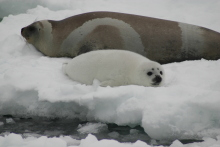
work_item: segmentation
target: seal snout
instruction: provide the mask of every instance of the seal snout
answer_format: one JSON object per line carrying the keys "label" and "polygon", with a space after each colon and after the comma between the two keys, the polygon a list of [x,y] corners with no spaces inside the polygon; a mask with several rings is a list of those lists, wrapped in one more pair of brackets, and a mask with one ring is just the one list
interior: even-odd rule
{"label": "seal snout", "polygon": [[21,30],[21,34],[24,38],[25,37],[24,34],[24,29],[26,28],[22,28]]}
{"label": "seal snout", "polygon": [[33,34],[35,32],[32,30],[35,30],[31,28],[30,30],[30,27],[25,27],[21,29],[21,35],[27,40],[29,40],[32,33]]}
{"label": "seal snout", "polygon": [[160,83],[162,80],[162,78],[161,77],[157,75],[154,80],[156,83]]}
{"label": "seal snout", "polygon": [[24,29],[23,27],[21,30],[21,35],[23,33]]}
{"label": "seal snout", "polygon": [[156,75],[154,79],[151,81],[153,81],[153,85],[159,85],[162,81],[162,80],[161,76],[157,75]]}
{"label": "seal snout", "polygon": [[27,34],[28,33],[24,33],[26,32],[24,27],[23,29],[22,27],[21,31],[21,35],[26,39],[30,38],[29,37]]}

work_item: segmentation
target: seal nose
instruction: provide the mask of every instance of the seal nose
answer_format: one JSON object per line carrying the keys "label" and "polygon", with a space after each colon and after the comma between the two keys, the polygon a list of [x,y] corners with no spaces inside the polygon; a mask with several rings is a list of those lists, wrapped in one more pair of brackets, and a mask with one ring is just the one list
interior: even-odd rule
{"label": "seal nose", "polygon": [[163,80],[162,79],[161,77],[157,75],[154,79],[154,82],[159,83]]}
{"label": "seal nose", "polygon": [[23,27],[21,30],[21,34],[24,30],[24,29]]}

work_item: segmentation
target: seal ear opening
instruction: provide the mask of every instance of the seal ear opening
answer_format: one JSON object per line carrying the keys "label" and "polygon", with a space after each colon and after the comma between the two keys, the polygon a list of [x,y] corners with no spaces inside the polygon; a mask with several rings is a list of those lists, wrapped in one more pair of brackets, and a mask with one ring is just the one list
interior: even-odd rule
{"label": "seal ear opening", "polygon": [[66,74],[66,67],[68,63],[66,62],[67,63],[63,63],[62,67],[62,71]]}

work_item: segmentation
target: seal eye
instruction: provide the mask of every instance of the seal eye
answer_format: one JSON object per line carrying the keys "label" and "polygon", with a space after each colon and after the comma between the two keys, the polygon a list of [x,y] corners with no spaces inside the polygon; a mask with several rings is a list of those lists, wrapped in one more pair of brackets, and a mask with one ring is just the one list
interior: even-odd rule
{"label": "seal eye", "polygon": [[147,75],[150,76],[154,73],[151,72],[148,72]]}
{"label": "seal eye", "polygon": [[163,73],[164,72],[160,71],[160,74],[163,75]]}

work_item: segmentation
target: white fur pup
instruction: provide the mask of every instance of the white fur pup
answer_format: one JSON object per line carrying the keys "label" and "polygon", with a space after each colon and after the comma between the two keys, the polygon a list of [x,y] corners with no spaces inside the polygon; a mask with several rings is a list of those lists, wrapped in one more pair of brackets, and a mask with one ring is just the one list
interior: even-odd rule
{"label": "white fur pup", "polygon": [[79,82],[83,84],[90,85],[92,84],[94,79],[100,80],[101,86],[112,86],[131,85],[154,86],[159,86],[163,83],[164,79],[164,70],[162,66],[158,63],[150,60],[143,56],[133,52],[121,50],[99,50],[97,51],[93,51],[77,56],[67,63],[63,65],[63,71],[73,80]]}

